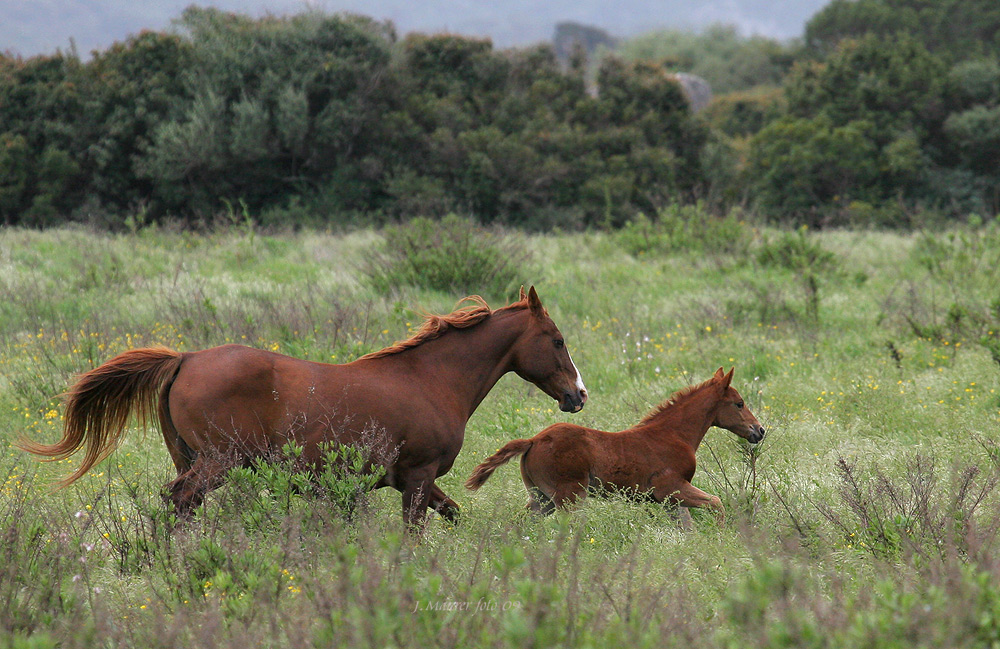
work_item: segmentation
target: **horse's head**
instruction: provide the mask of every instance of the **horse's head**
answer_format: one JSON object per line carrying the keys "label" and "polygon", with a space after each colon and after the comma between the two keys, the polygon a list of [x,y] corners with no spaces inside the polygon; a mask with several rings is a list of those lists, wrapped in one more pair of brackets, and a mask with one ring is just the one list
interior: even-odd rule
{"label": "horse's head", "polygon": [[723,374],[723,368],[719,367],[712,380],[718,385],[720,397],[715,409],[715,418],[712,425],[728,430],[752,443],[758,443],[764,438],[765,430],[747,406],[738,391],[730,385],[735,368],[730,370],[728,374]]}
{"label": "horse's head", "polygon": [[589,397],[579,372],[570,356],[561,333],[543,307],[533,286],[527,294],[521,289],[521,299],[528,301],[529,323],[514,345],[511,369],[524,379],[536,385],[547,394],[558,401],[562,412],[579,412]]}

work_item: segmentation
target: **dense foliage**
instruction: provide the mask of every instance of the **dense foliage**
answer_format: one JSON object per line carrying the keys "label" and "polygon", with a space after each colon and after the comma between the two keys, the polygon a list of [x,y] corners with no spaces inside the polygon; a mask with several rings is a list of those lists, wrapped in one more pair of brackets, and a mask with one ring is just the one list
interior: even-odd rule
{"label": "dense foliage", "polygon": [[512,294],[531,267],[530,256],[521,243],[502,233],[477,226],[450,213],[439,221],[417,216],[404,224],[387,226],[384,230],[384,244],[368,256],[364,268],[367,283],[380,293],[391,295],[406,287],[418,287],[466,295],[502,296]]}
{"label": "dense foliage", "polygon": [[715,93],[727,93],[747,90],[760,85],[779,85],[791,67],[799,50],[762,36],[742,37],[734,26],[713,25],[698,33],[678,30],[654,31],[626,41],[619,49],[620,55],[628,59],[642,59],[662,61],[672,69],[697,75],[707,80]]}
{"label": "dense foliage", "polygon": [[[454,213],[480,221],[535,229],[617,227],[644,215],[651,219],[670,205],[702,203],[720,215],[739,205],[774,220],[813,225],[853,224],[899,226],[1000,211],[1000,172],[994,156],[1000,141],[1000,10],[984,0],[834,0],[808,23],[802,42],[784,44],[717,26],[696,34],[657,32],[619,44],[617,51],[589,62],[577,54],[562,64],[549,46],[498,51],[487,41],[446,34],[397,36],[391,25],[363,17],[316,12],[256,18],[191,6],[178,18],[178,34],[144,32],[82,61],[74,52],[24,59],[0,54],[0,223],[42,226],[73,220],[116,229],[169,218],[192,224],[210,223],[239,205],[248,218],[269,226],[325,225],[332,222],[378,223]],[[704,111],[692,114],[675,72],[699,74],[713,86],[716,100]]]}
{"label": "dense foliage", "polygon": [[975,213],[995,215],[1000,209],[1000,179],[995,162],[1000,128],[1000,12],[995,2],[956,0],[930,3],[917,0],[834,0],[807,24],[803,42],[780,47],[761,38],[742,38],[719,27],[697,34],[660,33],[637,38],[620,48],[627,57],[654,57],[679,70],[700,73],[718,93],[704,114],[716,142],[709,184],[724,203],[745,200],[768,218],[807,224],[913,225]]}
{"label": "dense foliage", "polygon": [[994,160],[1000,129],[1000,13],[994,3],[966,0],[929,3],[912,0],[835,0],[806,25],[806,54],[785,80],[786,114],[764,125],[751,140],[747,160],[747,188],[763,211],[809,223],[908,224],[917,211],[930,211],[949,217],[970,213],[995,214],[1000,210],[1000,180]]}
{"label": "dense foliage", "polygon": [[143,33],[85,63],[69,53],[29,59],[0,58],[0,216],[5,223],[44,225],[70,217],[115,223],[125,211],[210,220],[228,202],[242,201],[250,212],[272,223],[324,220],[358,214],[384,218],[442,214],[452,209],[484,220],[531,226],[620,223],[637,211],[657,209],[669,199],[693,195],[704,177],[699,155],[706,131],[692,120],[682,93],[658,65],[609,61],[600,71],[597,97],[588,94],[581,70],[562,70],[549,47],[497,53],[489,42],[448,35],[396,37],[390,26],[364,18],[313,13],[260,19],[190,7],[181,18],[184,36]]}
{"label": "dense foliage", "polygon": [[914,36],[932,51],[943,53],[951,60],[1000,54],[1000,5],[990,0],[937,0],[931,3],[924,0],[833,0],[806,25],[805,40],[808,47],[821,51],[832,52],[844,38],[858,38],[870,33],[883,37],[905,32]]}

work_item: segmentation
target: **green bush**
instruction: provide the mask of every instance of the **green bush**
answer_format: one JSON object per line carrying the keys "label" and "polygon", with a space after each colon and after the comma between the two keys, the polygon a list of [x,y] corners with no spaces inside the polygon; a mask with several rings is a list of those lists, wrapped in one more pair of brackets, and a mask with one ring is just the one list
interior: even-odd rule
{"label": "green bush", "polygon": [[793,232],[781,232],[777,238],[765,242],[759,249],[757,255],[758,262],[763,266],[790,270],[796,272],[810,271],[821,274],[836,270],[839,264],[835,255],[831,252],[826,250],[814,239],[809,237],[807,228],[803,227]]}
{"label": "green bush", "polygon": [[826,250],[814,239],[807,236],[807,228],[804,226],[794,232],[783,232],[774,240],[764,241],[757,253],[757,261],[761,266],[789,271],[795,275],[803,293],[803,311],[801,315],[811,325],[818,326],[820,321],[820,288],[823,282],[839,274],[840,262],[836,255]]}
{"label": "green bush", "polygon": [[942,341],[949,345],[960,344],[964,341],[978,342],[1000,365],[1000,301],[991,290],[1000,278],[1000,222],[994,219],[983,225],[979,216],[974,214],[969,217],[969,224],[954,228],[943,233],[923,232],[918,236],[909,252],[910,259],[927,273],[921,280],[921,291],[909,291],[904,301],[892,310],[902,314],[900,323],[917,337]]}
{"label": "green bush", "polygon": [[235,500],[246,529],[266,529],[268,521],[277,521],[290,514],[309,499],[317,499],[329,505],[332,512],[348,520],[364,503],[366,497],[386,472],[376,457],[378,449],[340,444],[325,444],[321,450],[323,458],[321,470],[313,471],[302,461],[303,448],[289,441],[277,457],[252,467],[239,467],[231,469],[227,478],[227,488],[244,496]]}
{"label": "green bush", "polygon": [[385,241],[374,250],[364,271],[370,284],[379,292],[389,294],[405,286],[468,294],[505,295],[524,278],[526,264],[530,258],[528,251],[518,240],[496,229],[486,229],[451,213],[438,222],[422,216],[404,224],[387,227],[384,232]]}
{"label": "green bush", "polygon": [[748,188],[761,210],[779,219],[793,217],[799,222],[815,226],[829,223],[832,206],[851,200],[878,199],[875,186],[879,179],[878,153],[870,137],[874,125],[866,122],[854,122],[842,127],[835,127],[828,118],[822,116],[815,119],[801,119],[785,118],[771,123],[751,139],[747,164]]}
{"label": "green bush", "polygon": [[640,213],[637,217],[629,221],[616,233],[615,238],[618,243],[625,251],[634,256],[638,256],[653,252],[666,251],[670,249],[669,236],[654,222],[645,215]]}
{"label": "green bush", "polygon": [[1000,53],[1000,41],[995,37],[1000,23],[1000,8],[995,3],[982,0],[950,0],[943,2],[926,2],[922,0],[833,0],[808,21],[805,31],[805,46],[818,54],[830,52],[843,42],[869,34],[883,41],[903,33],[918,40],[931,51],[950,57],[958,58],[980,53],[993,54]]}
{"label": "green bush", "polygon": [[752,236],[752,229],[741,219],[739,210],[734,210],[724,217],[719,217],[708,212],[702,203],[691,205],[670,205],[659,212],[655,221],[642,214],[626,223],[615,237],[620,246],[630,254],[637,256],[645,254],[681,251],[697,251],[708,255],[742,253],[748,250]]}

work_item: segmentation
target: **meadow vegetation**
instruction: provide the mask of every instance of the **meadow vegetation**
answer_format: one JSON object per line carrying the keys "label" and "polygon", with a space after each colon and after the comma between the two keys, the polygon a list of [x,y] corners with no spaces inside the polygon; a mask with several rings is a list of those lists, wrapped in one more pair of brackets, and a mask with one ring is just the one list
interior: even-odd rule
{"label": "meadow vegetation", "polygon": [[[0,229],[0,477],[0,632],[6,644],[21,647],[339,646],[930,647],[990,646],[1000,642],[1000,509],[996,489],[1000,474],[1000,305],[1000,225],[980,222],[940,232],[784,231],[749,224],[738,211],[723,219],[689,206],[610,232],[497,236],[476,247],[424,247],[408,260],[384,242],[402,233],[419,240],[442,235],[436,229],[335,234],[307,230],[275,235],[236,225],[198,234],[153,225],[113,234],[77,229]],[[77,459],[41,465],[11,445],[21,435],[50,442],[59,436],[62,413],[57,395],[80,373],[133,346],[163,344],[185,351],[233,341],[320,361],[345,362],[414,333],[424,312],[448,312],[469,288],[423,284],[422,272],[392,275],[393,291],[378,283],[397,263],[466,269],[499,250],[531,261],[513,277],[481,285],[494,308],[513,298],[520,283],[533,284],[564,334],[592,397],[583,412],[572,416],[516,376],[504,377],[470,421],[463,451],[440,485],[463,505],[455,527],[435,516],[418,540],[403,534],[397,493],[385,490],[357,499],[365,478],[331,473],[316,490],[300,479],[292,460],[234,473],[193,519],[177,529],[158,492],[173,468],[157,430],[132,430],[117,453],[67,490],[48,489]],[[539,520],[528,515],[517,468],[506,466],[476,494],[460,487],[474,466],[503,443],[564,420],[609,430],[625,429],[676,390],[709,377],[719,366],[736,366],[734,383],[770,433],[754,448],[720,430],[708,432],[694,483],[723,498],[729,517],[722,527],[706,512],[696,512],[689,531],[665,508],[618,498],[589,500],[575,511]]]}

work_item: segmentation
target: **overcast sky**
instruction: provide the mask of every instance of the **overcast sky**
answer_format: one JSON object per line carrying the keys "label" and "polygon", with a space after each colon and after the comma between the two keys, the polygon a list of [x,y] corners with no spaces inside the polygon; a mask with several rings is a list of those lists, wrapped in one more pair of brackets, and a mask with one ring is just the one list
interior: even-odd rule
{"label": "overcast sky", "polygon": [[[461,34],[491,37],[498,48],[550,40],[556,22],[569,20],[601,27],[618,36],[629,36],[664,27],[698,28],[718,21],[738,25],[745,34],[758,34],[783,39],[800,36],[805,22],[827,0],[502,0],[314,0],[211,0],[197,3],[254,15],[293,13],[312,6],[329,12],[348,11],[394,21],[400,34],[415,31],[429,32],[448,31]],[[102,49],[144,29],[165,30],[191,0],[0,0],[0,51],[11,51],[26,56],[68,48],[72,38],[83,57],[94,49]]]}

